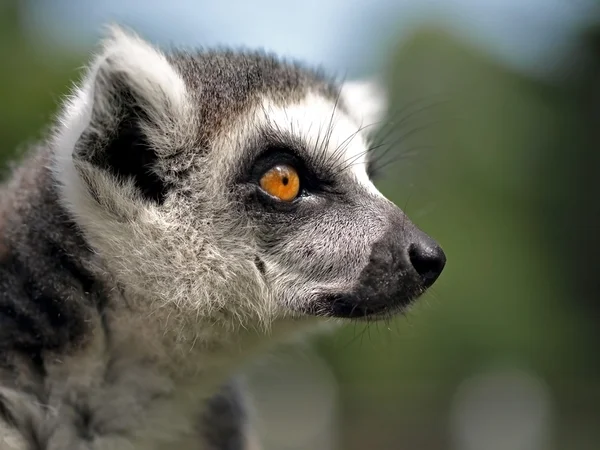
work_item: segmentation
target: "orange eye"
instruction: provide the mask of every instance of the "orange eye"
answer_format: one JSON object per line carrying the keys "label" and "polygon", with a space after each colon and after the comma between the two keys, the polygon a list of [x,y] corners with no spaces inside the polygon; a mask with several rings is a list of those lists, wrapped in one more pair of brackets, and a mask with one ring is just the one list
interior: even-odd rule
{"label": "orange eye", "polygon": [[293,167],[286,165],[277,165],[266,172],[260,179],[260,186],[264,191],[280,200],[288,202],[293,200],[298,196],[300,187],[300,179],[298,174]]}

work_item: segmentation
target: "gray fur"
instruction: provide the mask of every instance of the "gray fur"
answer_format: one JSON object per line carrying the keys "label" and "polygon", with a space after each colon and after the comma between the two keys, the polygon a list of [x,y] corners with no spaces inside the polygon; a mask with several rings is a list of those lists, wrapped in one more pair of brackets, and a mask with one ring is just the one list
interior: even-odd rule
{"label": "gray fur", "polygon": [[[134,35],[114,29],[60,116],[52,137],[35,149],[2,189],[0,208],[0,448],[48,450],[61,449],[186,449],[243,450],[248,439],[248,421],[241,390],[232,377],[256,354],[328,317],[380,318],[404,308],[437,278],[446,260],[438,246],[411,223],[401,211],[378,192],[366,175],[368,136],[364,126],[382,115],[380,99],[367,106],[364,99],[313,71],[260,53],[221,51],[172,52],[165,55]],[[302,195],[289,204],[277,201],[261,190],[256,180],[270,165],[283,162],[296,166],[302,175]]]}

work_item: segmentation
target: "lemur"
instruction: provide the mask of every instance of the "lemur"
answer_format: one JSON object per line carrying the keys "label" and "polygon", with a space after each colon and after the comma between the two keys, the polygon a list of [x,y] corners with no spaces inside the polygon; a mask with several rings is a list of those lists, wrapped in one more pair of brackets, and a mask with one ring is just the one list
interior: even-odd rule
{"label": "lemur", "polygon": [[77,87],[68,97],[48,138],[33,148],[3,186],[0,198],[0,448],[4,450],[247,449],[250,429],[242,388],[236,377],[245,364],[278,342],[293,338],[308,328],[338,320],[379,320],[405,309],[438,278],[446,262],[440,246],[413,224],[401,210],[379,192],[370,179],[370,128],[382,120],[387,106],[383,96],[370,82],[337,82],[317,70],[258,51],[206,50],[160,50],[130,30],[112,27]]}

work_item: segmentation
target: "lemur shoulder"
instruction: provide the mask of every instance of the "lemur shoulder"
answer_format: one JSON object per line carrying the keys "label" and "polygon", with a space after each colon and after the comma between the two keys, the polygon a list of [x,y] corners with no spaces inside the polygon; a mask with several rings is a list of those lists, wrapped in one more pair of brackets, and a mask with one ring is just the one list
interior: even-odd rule
{"label": "lemur shoulder", "polygon": [[277,342],[324,321],[387,317],[405,308],[437,279],[446,261],[441,248],[377,190],[369,176],[369,126],[382,119],[386,103],[365,83],[337,83],[318,72],[261,52],[209,51],[161,51],[132,33],[113,27],[73,94],[67,99],[49,137],[33,149],[1,189],[0,202],[0,446],[1,450],[148,449],[247,449],[248,431],[242,392],[234,377],[247,361]]}

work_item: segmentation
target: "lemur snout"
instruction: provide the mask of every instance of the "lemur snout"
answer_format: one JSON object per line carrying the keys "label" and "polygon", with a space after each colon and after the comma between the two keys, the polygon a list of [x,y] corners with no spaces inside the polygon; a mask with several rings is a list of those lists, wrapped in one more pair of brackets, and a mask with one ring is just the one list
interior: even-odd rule
{"label": "lemur snout", "polygon": [[397,208],[389,209],[387,204],[383,210],[378,210],[382,217],[387,217],[386,229],[375,242],[371,244],[369,257],[357,278],[349,289],[325,291],[321,293],[308,311],[312,314],[361,319],[370,318],[387,317],[407,307],[430,287],[440,275],[446,263],[446,257],[440,246],[430,237],[413,224],[403,212]]}

